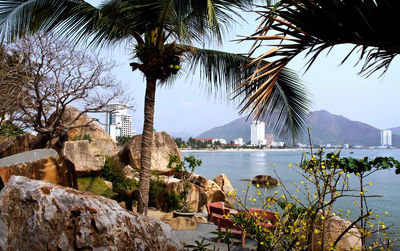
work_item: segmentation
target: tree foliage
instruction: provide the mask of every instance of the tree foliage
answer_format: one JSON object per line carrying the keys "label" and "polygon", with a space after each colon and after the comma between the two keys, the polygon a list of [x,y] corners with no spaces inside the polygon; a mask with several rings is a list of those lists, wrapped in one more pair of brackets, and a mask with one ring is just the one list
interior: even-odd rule
{"label": "tree foliage", "polygon": [[[9,110],[7,114],[12,122],[21,127],[36,131],[42,138],[43,146],[51,147],[56,145],[66,134],[71,129],[88,125],[76,123],[81,116],[88,112],[102,112],[107,110],[107,104],[117,98],[121,98],[122,92],[121,85],[110,72],[115,67],[114,63],[74,47],[65,41],[58,40],[52,35],[37,34],[31,37],[25,37],[8,46],[8,50],[16,52],[23,57],[21,66],[26,73],[26,78],[19,81],[13,86],[18,86],[17,95],[24,97],[10,101],[10,97],[4,97],[0,110],[6,110],[8,102],[12,102],[15,109]],[[66,121],[66,108],[73,105],[77,106],[81,109],[80,113]],[[6,88],[10,86],[9,82],[0,82],[1,86]]]}

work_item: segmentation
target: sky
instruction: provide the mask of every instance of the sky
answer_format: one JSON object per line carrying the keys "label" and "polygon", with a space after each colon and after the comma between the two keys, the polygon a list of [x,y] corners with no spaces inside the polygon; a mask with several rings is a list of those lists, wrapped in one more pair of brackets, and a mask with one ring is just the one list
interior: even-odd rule
{"label": "sky", "polygon": [[[361,66],[354,67],[358,55],[351,56],[344,65],[338,65],[350,50],[350,46],[344,45],[335,48],[327,55],[321,54],[318,59],[306,73],[304,66],[307,61],[303,55],[299,55],[289,64],[290,68],[298,72],[311,95],[313,111],[324,109],[334,114],[341,115],[349,119],[366,123],[378,128],[383,129],[400,126],[399,108],[400,104],[400,87],[399,83],[400,75],[400,59],[396,58],[384,77],[379,78],[379,74],[375,74],[366,79],[357,74]],[[229,100],[229,96],[222,93],[210,96],[205,87],[204,82],[201,86],[198,74],[188,73],[175,81],[173,85],[157,89],[156,98],[154,128],[158,131],[166,131],[173,134],[188,133],[192,136],[196,136],[202,132],[217,126],[224,125],[239,117],[238,110],[236,104]],[[143,125],[143,108],[145,89],[145,82],[143,76],[137,71],[133,73],[129,65],[131,61],[128,51],[123,43],[119,48],[105,48],[100,51],[103,56],[113,58],[119,65],[115,72],[118,79],[122,81],[127,92],[131,94],[134,99],[130,102],[134,107],[134,111],[130,111],[133,118],[133,127],[140,135]],[[223,45],[216,45],[212,48],[237,53],[247,53],[252,43],[238,43],[234,41],[240,35],[249,35],[256,30],[258,24],[255,14],[244,13],[246,22],[242,21],[230,29],[228,34],[224,39]],[[92,0],[87,2],[97,5],[100,1]],[[262,52],[266,52],[270,48],[266,47]]]}

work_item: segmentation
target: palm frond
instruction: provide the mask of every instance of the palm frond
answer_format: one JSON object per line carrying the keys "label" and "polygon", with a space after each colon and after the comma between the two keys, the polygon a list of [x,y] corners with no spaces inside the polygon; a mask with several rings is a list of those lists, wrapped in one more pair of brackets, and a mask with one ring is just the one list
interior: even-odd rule
{"label": "palm frond", "polygon": [[[214,92],[216,89],[223,88],[228,92],[232,94],[232,98],[239,101],[240,114],[247,114],[248,119],[255,119],[265,121],[274,128],[274,132],[279,134],[281,138],[295,140],[303,135],[308,119],[310,108],[310,101],[308,93],[300,79],[294,71],[285,68],[281,68],[278,74],[271,74],[257,70],[263,66],[269,66],[268,62],[262,61],[258,64],[251,64],[251,59],[242,55],[212,50],[208,50],[191,47],[187,49],[187,60],[190,65],[190,70],[200,70],[201,79],[205,79],[210,83],[214,83],[208,87]],[[267,75],[259,78],[258,76],[265,74]]]}
{"label": "palm frond", "polygon": [[397,13],[400,8],[400,2],[395,0],[342,0],[336,1],[314,0],[282,0],[272,12],[270,8],[262,7],[263,10],[258,12],[263,18],[261,28],[254,34],[245,39],[255,41],[255,47],[267,41],[278,48],[274,53],[259,56],[259,60],[272,60],[276,63],[271,65],[270,69],[278,64],[284,66],[298,54],[305,52],[309,59],[306,64],[307,70],[322,52],[340,44],[354,44],[355,46],[340,63],[344,63],[352,53],[359,53],[359,62],[364,62],[359,73],[366,77],[379,71],[383,75],[388,69],[393,59],[400,51],[400,38],[391,34],[400,24]]}

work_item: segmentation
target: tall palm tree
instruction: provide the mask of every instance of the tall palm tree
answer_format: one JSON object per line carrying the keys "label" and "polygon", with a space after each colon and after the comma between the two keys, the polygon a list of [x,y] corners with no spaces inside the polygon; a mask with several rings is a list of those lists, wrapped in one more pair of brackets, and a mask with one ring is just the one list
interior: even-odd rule
{"label": "tall palm tree", "polygon": [[[249,60],[244,56],[212,50],[196,48],[193,44],[203,44],[212,40],[221,41],[223,31],[228,28],[235,18],[240,17],[238,10],[250,6],[252,0],[108,0],[97,8],[82,0],[0,0],[0,26],[2,37],[7,40],[11,40],[28,32],[45,31],[53,31],[76,42],[88,42],[89,46],[98,47],[114,45],[125,41],[128,45],[133,46],[132,53],[135,61],[130,64],[133,70],[139,69],[145,76],[146,86],[141,155],[141,171],[139,184],[140,198],[138,205],[138,213],[146,213],[148,201],[151,160],[151,148],[153,140],[153,122],[156,87],[164,84],[173,79],[180,69],[182,62],[187,62],[189,71],[198,69],[211,84],[210,89],[225,87],[227,91],[232,91],[236,97],[243,97],[242,112],[249,111],[253,117],[260,118],[274,110],[276,115],[274,121],[282,134],[298,134],[307,117],[308,109],[308,101],[303,85],[295,73],[285,69],[277,84],[264,90],[236,87],[234,83],[241,83],[255,67],[240,71]],[[257,91],[265,93],[262,100],[253,96]]]}
{"label": "tall palm tree", "polygon": [[400,9],[400,1],[394,0],[300,0],[281,0],[272,9],[263,5],[259,11],[262,21],[257,31],[244,40],[254,40],[254,48],[258,48],[261,43],[269,43],[273,48],[268,52],[258,57],[259,61],[272,59],[271,63],[259,68],[258,71],[273,74],[277,74],[295,57],[304,51],[309,59],[306,64],[307,71],[323,51],[329,52],[332,47],[343,44],[352,44],[353,46],[342,60],[341,65],[353,54],[358,53],[359,57],[357,64],[363,62],[359,73],[366,78],[379,71],[381,77],[388,69],[392,61],[400,52],[400,37],[392,34],[400,24],[398,13]]}

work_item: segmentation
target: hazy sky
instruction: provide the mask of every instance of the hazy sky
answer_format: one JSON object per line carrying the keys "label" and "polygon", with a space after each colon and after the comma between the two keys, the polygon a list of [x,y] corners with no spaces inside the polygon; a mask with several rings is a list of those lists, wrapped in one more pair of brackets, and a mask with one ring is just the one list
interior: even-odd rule
{"label": "hazy sky", "polygon": [[[399,69],[400,63],[398,57],[392,64],[386,75],[382,78],[378,78],[379,74],[374,75],[367,79],[357,75],[360,66],[353,67],[358,55],[351,58],[343,65],[338,65],[349,50],[349,46],[341,46],[332,50],[328,56],[321,54],[319,59],[313,65],[308,72],[304,74],[304,64],[306,60],[300,55],[288,66],[299,72],[312,96],[313,103],[312,110],[319,110],[324,109],[332,113],[345,116],[350,119],[367,123],[380,129],[400,126],[399,108],[400,104],[399,85],[400,73]],[[157,90],[156,95],[155,122],[154,127],[157,131],[178,132],[189,132],[194,136],[213,127],[225,124],[239,117],[235,104],[229,101],[219,93],[217,98],[209,96],[205,88],[199,85],[199,77],[190,73],[184,75],[171,86]],[[145,87],[145,82],[139,71],[133,72],[129,66],[129,53],[122,44],[121,48],[110,50],[104,49],[100,52],[105,56],[113,58],[120,65],[116,73],[118,77],[132,94],[134,98],[132,102],[135,108],[133,115],[133,126],[140,134],[143,126],[143,107]],[[242,22],[231,29],[222,46],[213,48],[238,53],[247,53],[251,44],[231,42],[238,35],[250,35],[256,28],[259,22],[255,20],[255,15],[246,14],[247,24]],[[101,1],[92,0],[91,4]],[[265,48],[264,52],[269,49]]]}

